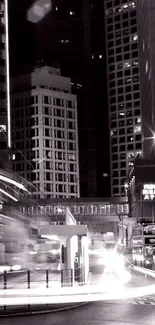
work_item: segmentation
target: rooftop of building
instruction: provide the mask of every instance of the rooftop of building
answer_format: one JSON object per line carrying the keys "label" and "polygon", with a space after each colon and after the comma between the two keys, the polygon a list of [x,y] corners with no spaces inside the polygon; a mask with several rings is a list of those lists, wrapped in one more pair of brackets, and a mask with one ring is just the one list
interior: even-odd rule
{"label": "rooftop of building", "polygon": [[25,91],[35,90],[36,86],[42,88],[54,91],[62,91],[67,93],[71,93],[71,79],[67,77],[62,76],[60,68],[44,65],[40,66],[35,66],[32,70],[25,73],[12,78],[11,79],[11,93],[13,94],[18,92]]}

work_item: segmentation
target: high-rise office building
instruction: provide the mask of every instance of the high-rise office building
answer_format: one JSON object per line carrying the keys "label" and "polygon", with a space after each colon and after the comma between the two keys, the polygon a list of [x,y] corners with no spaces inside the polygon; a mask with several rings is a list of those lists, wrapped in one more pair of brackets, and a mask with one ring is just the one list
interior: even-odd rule
{"label": "high-rise office building", "polygon": [[[108,116],[106,98],[106,74],[104,32],[104,5],[103,0],[77,0],[73,1],[67,0],[53,0],[50,12],[44,17],[41,16],[44,11],[42,9],[40,17],[36,7],[36,18],[38,20],[37,24],[25,21],[25,17],[34,21],[34,17],[29,16],[31,5],[35,11],[34,1],[18,0],[14,1],[12,0],[10,9],[11,25],[11,60],[14,74],[27,68],[27,64],[32,65],[36,55],[36,61],[43,59],[45,64],[50,65],[54,62],[60,63],[61,70],[63,75],[71,78],[73,85],[74,91],[77,95],[78,105],[79,154],[80,182],[80,194],[82,197],[99,196],[109,196],[108,183],[109,178],[103,176],[103,174],[109,174],[109,163],[108,159],[109,155],[108,138]],[[44,5],[45,1],[39,1],[39,6]],[[26,48],[29,48],[28,54]]]}
{"label": "high-rise office building", "polygon": [[137,22],[137,9],[135,0],[130,1],[124,0],[105,0],[106,31],[107,61],[108,89],[109,120],[110,136],[110,150],[111,172],[111,192],[112,196],[119,196],[125,195],[125,191],[124,187],[126,178],[137,156],[142,156],[143,152],[142,143],[141,108],[140,91],[140,76],[138,43]]}
{"label": "high-rise office building", "polygon": [[36,68],[32,73],[12,78],[11,85],[12,128],[13,150],[13,168],[16,173],[33,183],[35,187],[34,194],[34,198],[74,198],[79,197],[80,193],[79,186],[79,167],[78,144],[77,115],[77,103],[76,96],[71,93],[71,82],[70,78],[62,77],[58,68],[44,66]]}
{"label": "high-rise office building", "polygon": [[8,25],[8,2],[9,1],[5,0],[0,2],[0,168],[4,168],[9,166],[9,157],[10,153],[9,153],[11,146],[11,140],[10,117],[10,101],[9,78],[9,58]]}
{"label": "high-rise office building", "polygon": [[154,24],[155,6],[155,2],[151,0],[146,0],[142,1],[138,0],[137,3],[138,32],[139,42],[139,49],[140,71],[141,95],[142,122],[143,137],[144,145],[143,143],[144,153],[144,157],[149,158],[155,158],[155,137],[154,139],[155,131],[155,62],[154,58],[155,54],[155,44],[154,37],[155,33]]}

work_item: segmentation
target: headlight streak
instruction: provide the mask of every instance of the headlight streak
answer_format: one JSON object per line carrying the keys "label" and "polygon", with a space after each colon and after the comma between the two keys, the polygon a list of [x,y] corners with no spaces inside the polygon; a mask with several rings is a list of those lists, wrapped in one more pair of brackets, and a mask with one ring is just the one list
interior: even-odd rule
{"label": "headlight streak", "polygon": [[11,195],[7,192],[1,189],[0,188],[0,192],[5,195],[7,196],[16,202],[19,200],[17,199]]}
{"label": "headlight streak", "polygon": [[14,185],[20,189],[24,190],[22,191],[27,191],[27,190],[24,185],[16,181],[11,179],[11,178],[4,176],[0,174],[0,180],[2,180],[3,181],[11,184]]}
{"label": "headlight streak", "polygon": [[[58,289],[60,288],[43,289],[43,287],[39,289],[11,290],[0,290],[0,306],[9,305],[42,304],[72,303],[75,302],[85,302],[110,300],[125,299],[129,299],[147,295],[154,294],[155,290],[155,285],[150,285],[152,286],[122,289],[116,292],[101,292],[101,290],[93,290],[91,286],[87,287],[87,292],[86,288],[79,287],[75,289],[70,287],[64,288]],[[85,292],[84,291],[85,288]]]}

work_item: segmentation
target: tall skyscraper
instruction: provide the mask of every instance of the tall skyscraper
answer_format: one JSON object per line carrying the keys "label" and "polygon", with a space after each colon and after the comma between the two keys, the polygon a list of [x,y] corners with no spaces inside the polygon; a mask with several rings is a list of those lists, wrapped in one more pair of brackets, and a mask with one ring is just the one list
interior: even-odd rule
{"label": "tall skyscraper", "polygon": [[108,89],[109,120],[110,134],[110,150],[111,172],[111,192],[112,196],[120,196],[125,195],[125,189],[124,187],[126,178],[137,156],[142,156],[143,152],[142,143],[141,108],[140,91],[140,76],[138,43],[137,22],[137,12],[136,1],[118,0],[105,0],[106,31],[107,61]]}
{"label": "tall skyscraper", "polygon": [[144,157],[149,158],[155,158],[155,137],[154,139],[155,131],[155,62],[154,58],[155,54],[155,43],[154,39],[155,35],[154,23],[155,15],[155,2],[151,0],[146,0],[142,1],[138,0],[137,3],[138,25],[139,47],[140,72],[141,94],[142,123],[143,136],[144,144]]}
{"label": "tall skyscraper", "polygon": [[[27,63],[34,63],[34,56],[38,60],[44,60],[45,64],[50,65],[54,62],[60,63],[61,70],[63,75],[71,78],[73,85],[74,91],[77,95],[78,105],[79,152],[80,180],[80,194],[82,197],[95,196],[109,196],[107,181],[109,178],[102,177],[105,173],[109,174],[109,161],[107,162],[109,155],[108,140],[108,125],[106,95],[106,74],[104,32],[104,7],[103,0],[77,0],[73,1],[67,0],[53,0],[51,11],[37,23],[25,22],[26,11],[30,12],[28,6],[28,1],[11,0],[10,14],[12,23],[11,28],[11,56],[12,68],[14,65],[14,73],[21,67],[21,71]],[[29,7],[35,1],[29,0]],[[44,1],[39,1],[39,6],[45,3]],[[28,54],[26,50],[27,46],[29,49]],[[25,8],[25,14],[23,14],[23,8]],[[18,13],[16,9],[18,2]],[[27,19],[31,19],[30,14]],[[26,30],[28,31],[26,38]],[[36,36],[33,32],[36,31]]]}
{"label": "tall skyscraper", "polygon": [[10,108],[10,100],[9,77],[9,47],[8,36],[9,38],[8,31],[8,2],[9,1],[5,0],[0,2],[0,8],[0,168],[4,168],[9,166],[9,157],[10,153],[9,153],[11,146],[11,141]]}
{"label": "tall skyscraper", "polygon": [[44,66],[40,66],[31,73],[12,78],[11,87],[12,125],[13,151],[13,168],[16,173],[33,183],[35,187],[34,194],[34,198],[74,198],[79,197],[80,193],[79,184],[79,166],[78,143],[77,116],[77,103],[76,96],[71,93],[71,79],[60,76],[60,69]]}

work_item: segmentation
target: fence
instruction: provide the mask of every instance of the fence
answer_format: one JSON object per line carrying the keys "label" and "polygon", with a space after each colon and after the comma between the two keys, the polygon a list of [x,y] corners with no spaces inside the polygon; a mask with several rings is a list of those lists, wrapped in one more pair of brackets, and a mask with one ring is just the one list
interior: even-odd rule
{"label": "fence", "polygon": [[0,290],[5,289],[3,290],[12,289],[25,289],[50,288],[58,286],[58,287],[69,286],[73,286],[73,282],[79,284],[80,282],[81,276],[81,272],[80,268],[76,268],[73,273],[73,269],[64,269],[60,271],[54,272],[52,272],[54,271],[49,269],[45,270],[37,269],[39,270],[27,270],[23,271],[11,272],[4,271],[4,273],[0,275]]}

